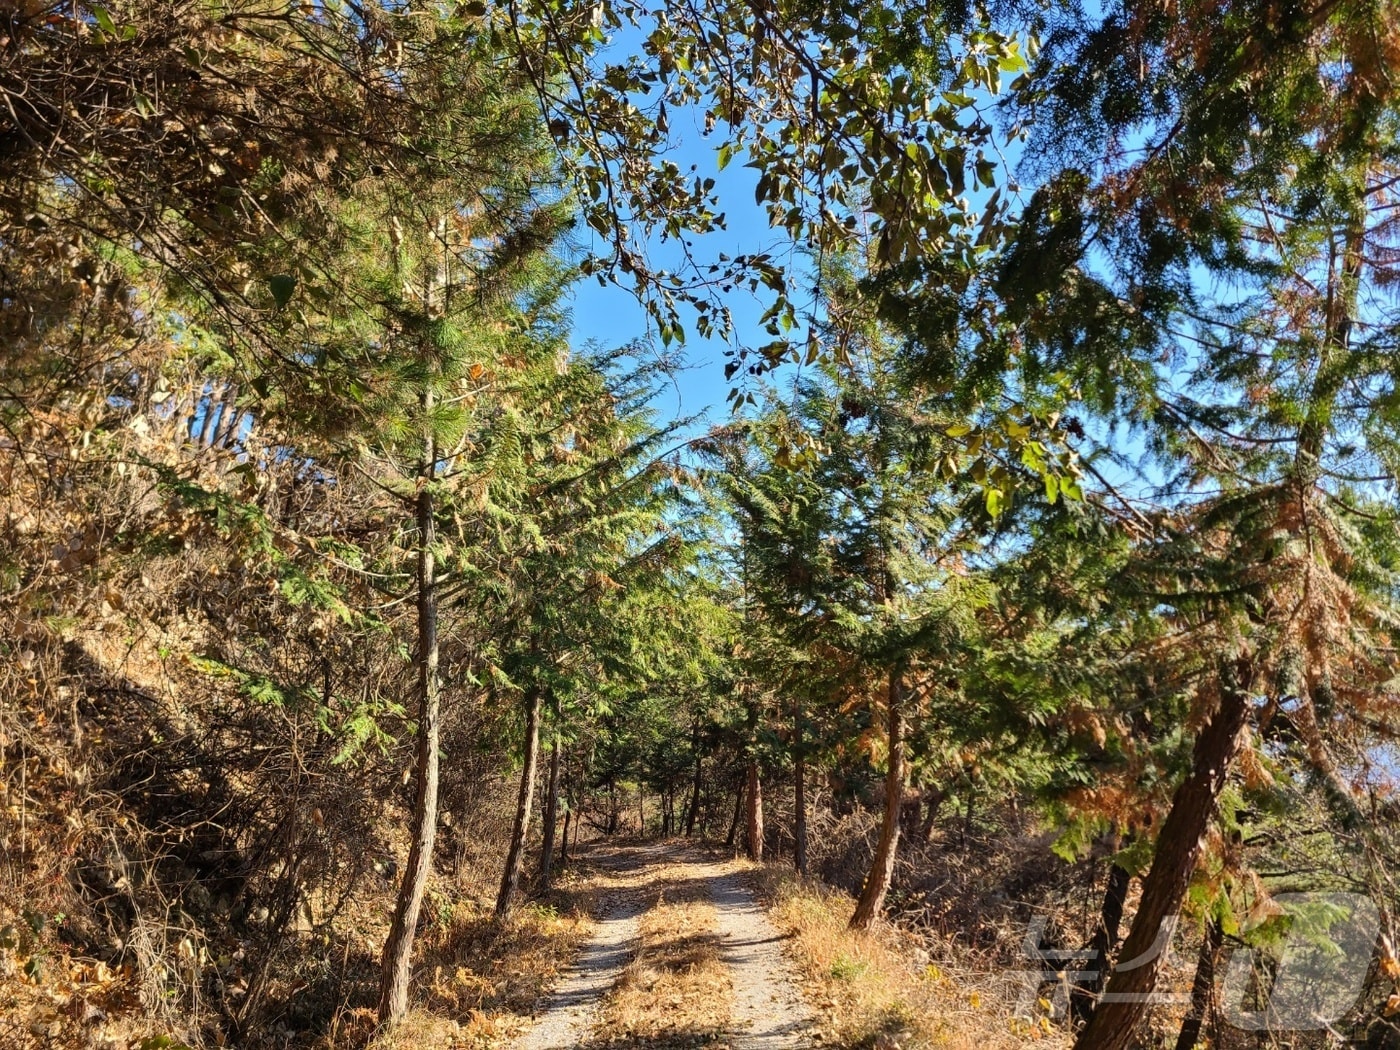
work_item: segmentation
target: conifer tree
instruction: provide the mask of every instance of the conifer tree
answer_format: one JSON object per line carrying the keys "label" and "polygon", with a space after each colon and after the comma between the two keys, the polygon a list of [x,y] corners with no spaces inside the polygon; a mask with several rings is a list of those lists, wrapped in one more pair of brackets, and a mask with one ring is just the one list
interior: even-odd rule
{"label": "conifer tree", "polygon": [[970,536],[962,500],[936,468],[955,446],[949,432],[956,420],[941,398],[902,386],[895,375],[895,343],[870,317],[871,305],[848,284],[832,337],[841,341],[844,363],[831,365],[800,388],[794,409],[775,413],[758,432],[761,458],[753,465],[734,459],[730,485],[755,591],[767,605],[765,615],[781,628],[786,648],[815,655],[823,646],[848,655],[847,689],[866,695],[873,721],[882,721],[885,767],[880,835],[851,925],[866,929],[879,918],[893,873],[908,772],[907,732],[926,667],[973,623],[965,617],[979,604],[970,580],[959,575],[957,550]]}
{"label": "conifer tree", "polygon": [[[1162,511],[1142,514],[1121,500],[1118,507],[1156,534],[1137,563],[1143,592],[1170,596],[1165,621],[1177,643],[1178,676],[1198,675],[1190,697],[1196,754],[1157,836],[1153,861],[1122,957],[1142,956],[1177,915],[1231,762],[1273,718],[1274,705],[1297,705],[1296,726],[1320,778],[1334,779],[1328,736],[1346,732],[1345,694],[1362,707],[1379,702],[1389,644],[1389,587],[1359,535],[1390,523],[1361,510],[1367,487],[1395,474],[1384,391],[1391,382],[1376,350],[1396,329],[1388,292],[1393,251],[1388,201],[1393,183],[1394,87],[1374,72],[1395,47],[1395,27],[1384,18],[1359,35],[1351,11],[1325,4],[1280,21],[1247,5],[1207,38],[1186,12],[1136,21],[1129,7],[1111,10],[1085,35],[1064,34],[1051,50],[1078,55],[1047,81],[1051,132],[1089,152],[1104,147],[1102,178],[1088,179],[1083,154],[1046,180],[1028,209],[1001,286],[1039,368],[1073,373],[1098,412],[1137,424],[1166,476]],[[1084,1047],[1121,1047],[1131,1039],[1160,960],[1116,973],[1079,1041]],[[1114,146],[1148,128],[1148,148],[1131,156]],[[1125,80],[1123,43],[1130,41],[1135,73]],[[1064,133],[1070,125],[1096,128],[1086,140]]]}
{"label": "conifer tree", "polygon": [[[523,634],[512,643],[506,674],[521,687],[525,710],[523,766],[510,846],[496,904],[496,915],[505,916],[517,890],[534,804],[534,787],[545,695],[589,695],[581,686],[592,668],[615,654],[608,646],[636,649],[636,637],[618,638],[614,630],[632,587],[645,591],[646,583],[679,549],[666,513],[680,493],[674,482],[675,465],[660,456],[682,421],[657,428],[648,404],[659,365],[620,370],[615,356],[561,362],[558,375],[534,393],[524,408],[521,433],[525,472],[511,502],[521,546],[512,555],[509,605],[503,612],[504,621],[523,625]],[[623,616],[620,621],[635,631],[641,622]]]}
{"label": "conifer tree", "polygon": [[[558,214],[547,207],[536,210],[527,186],[513,227],[478,226],[469,215],[445,213],[429,226],[421,212],[414,227],[404,233],[398,215],[389,216],[390,248],[401,257],[408,253],[419,265],[411,270],[397,260],[390,271],[404,290],[394,303],[395,327],[387,333],[404,391],[417,393],[417,405],[401,404],[403,437],[381,448],[380,462],[389,465],[410,448],[415,462],[409,475],[384,479],[413,504],[414,590],[418,611],[414,662],[418,705],[416,775],[412,843],[391,932],[385,948],[379,1015],[389,1024],[406,1011],[414,931],[433,856],[437,814],[440,701],[438,627],[440,579],[437,519],[442,511],[439,488],[476,472],[462,461],[472,442],[469,427],[478,397],[476,383],[495,362],[486,357],[491,322],[500,323],[501,308],[538,263],[526,253],[543,249],[558,226]],[[505,248],[494,258],[477,247],[490,236]],[[468,213],[489,214],[487,203],[467,203]],[[468,335],[468,323],[478,328],[477,341]]]}
{"label": "conifer tree", "polygon": [[551,364],[555,351],[534,349],[524,291],[552,274],[540,269],[568,214],[549,192],[550,161],[527,98],[499,75],[486,42],[461,37],[462,59],[449,68],[404,70],[404,74],[432,78],[432,91],[448,91],[453,76],[462,94],[461,111],[448,118],[476,137],[476,148],[492,162],[477,166],[469,180],[451,167],[405,185],[387,180],[363,183],[351,196],[325,201],[336,216],[335,268],[346,297],[329,298],[325,288],[289,277],[279,293],[285,337],[317,347],[310,360],[323,397],[316,405],[299,405],[283,390],[283,412],[327,435],[342,449],[342,463],[367,473],[405,512],[404,531],[413,558],[410,591],[418,611],[412,641],[416,748],[411,847],[383,960],[379,1010],[383,1023],[394,1024],[407,1009],[413,940],[433,855],[437,818],[440,724],[439,621],[442,589],[469,563],[471,552],[459,549],[447,560],[440,534],[448,497],[492,467],[475,456],[512,392],[544,356]]}

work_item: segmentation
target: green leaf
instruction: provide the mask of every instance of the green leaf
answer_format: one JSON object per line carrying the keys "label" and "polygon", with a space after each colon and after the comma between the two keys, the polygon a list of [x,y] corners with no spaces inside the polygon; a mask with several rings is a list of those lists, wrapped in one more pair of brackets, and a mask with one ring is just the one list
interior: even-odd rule
{"label": "green leaf", "polygon": [[733,158],[735,151],[735,147],[730,143],[723,143],[718,150],[717,166],[720,171],[724,170]]}
{"label": "green leaf", "polygon": [[113,37],[119,37],[118,30],[110,14],[103,5],[91,4],[90,9],[97,21],[99,26],[103,32]]}
{"label": "green leaf", "polygon": [[297,280],[294,275],[284,273],[271,276],[268,280],[268,285],[278,308],[284,308],[290,300],[296,288]]}
{"label": "green leaf", "polygon": [[995,518],[999,516],[1004,508],[1004,495],[998,488],[988,488],[985,492],[984,499],[987,512],[991,517]]}
{"label": "green leaf", "polygon": [[1008,46],[1005,53],[999,58],[999,67],[1002,72],[1020,72],[1028,68],[1026,60],[1019,52],[1017,43],[1013,41]]}
{"label": "green leaf", "polygon": [[180,1042],[168,1035],[161,1034],[149,1037],[138,1044],[138,1050],[190,1050],[186,1043]]}

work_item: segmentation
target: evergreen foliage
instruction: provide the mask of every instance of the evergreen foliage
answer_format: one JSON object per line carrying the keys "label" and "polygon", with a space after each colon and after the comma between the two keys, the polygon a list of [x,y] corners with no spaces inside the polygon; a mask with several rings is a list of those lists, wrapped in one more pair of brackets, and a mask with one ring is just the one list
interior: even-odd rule
{"label": "evergreen foliage", "polygon": [[[1400,422],[1395,356],[1400,329],[1400,17],[1388,2],[1024,5],[784,4],[42,3],[0,0],[0,620],[0,779],[5,873],[27,915],[68,912],[65,949],[126,967],[141,1017],[196,1046],[335,1037],[335,1011],[373,1010],[391,1039],[422,989],[414,968],[458,907],[480,909],[480,938],[506,938],[585,834],[719,838],[852,891],[854,928],[929,915],[920,869],[973,856],[992,823],[1037,872],[1108,872],[1097,921],[1085,922],[1062,1036],[1092,1050],[1115,1050],[1170,1021],[1183,1049],[1221,1031],[1211,989],[1228,950],[1278,950],[1289,934],[1270,898],[1291,890],[1348,890],[1376,900],[1385,929],[1353,1027],[1377,1037],[1400,1007],[1395,918]],[[726,227],[716,181],[667,157],[672,123],[693,117],[722,168],[740,159],[756,173],[756,204],[799,250],[707,259],[689,238]],[[657,411],[687,329],[730,336],[731,418],[709,427]],[[649,308],[656,341],[580,349],[570,328],[569,285],[593,277],[629,283]],[[1186,1015],[1151,1008],[1166,958],[1156,949],[1184,915],[1198,968]],[[732,331],[729,294],[766,296],[755,332]],[[0,989],[15,970],[8,899],[0,899]],[[1323,949],[1332,912],[1314,906],[1296,922]],[[29,964],[61,944],[30,920]],[[686,263],[671,273],[648,257],[680,242]]]}

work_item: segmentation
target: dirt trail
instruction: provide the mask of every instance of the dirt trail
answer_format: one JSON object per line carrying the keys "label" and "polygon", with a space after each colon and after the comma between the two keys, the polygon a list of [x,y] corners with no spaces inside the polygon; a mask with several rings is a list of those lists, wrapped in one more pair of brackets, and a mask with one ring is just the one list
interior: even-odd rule
{"label": "dirt trail", "polygon": [[782,951],[781,936],[738,874],[716,872],[709,885],[718,916],[718,929],[723,944],[722,957],[731,968],[735,988],[731,1023],[737,1050],[786,1050],[810,1045],[802,1035],[812,1027],[812,1017],[796,988],[789,963]]}
{"label": "dirt trail", "polygon": [[730,968],[734,991],[728,1026],[733,1050],[794,1050],[811,1044],[805,1037],[814,1019],[800,995],[781,945],[782,939],[732,864],[707,857],[680,844],[620,849],[599,857],[616,889],[610,893],[596,932],[561,987],[546,1003],[536,1026],[513,1044],[520,1050],[561,1050],[586,1044],[603,1000],[635,954],[641,916],[653,885],[682,871],[686,880],[702,881],[715,907],[721,958]]}
{"label": "dirt trail", "polygon": [[566,1050],[583,1044],[594,1023],[599,1004],[625,968],[634,953],[642,909],[636,901],[621,901],[610,905],[598,924],[598,929],[583,949],[577,962],[561,987],[551,996],[539,1021],[516,1045],[523,1050]]}
{"label": "dirt trail", "polygon": [[641,915],[644,909],[642,892],[649,870],[662,855],[655,847],[640,847],[628,850],[595,851],[592,859],[605,869],[605,878],[611,885],[595,930],[562,985],[547,999],[537,1024],[514,1044],[520,1050],[569,1050],[584,1043],[594,1024],[601,1001],[620,976],[635,952]]}

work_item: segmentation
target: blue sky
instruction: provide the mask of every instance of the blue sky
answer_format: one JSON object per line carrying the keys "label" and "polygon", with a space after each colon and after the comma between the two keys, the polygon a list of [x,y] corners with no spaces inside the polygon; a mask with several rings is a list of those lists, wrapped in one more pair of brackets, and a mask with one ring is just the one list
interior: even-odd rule
{"label": "blue sky", "polygon": [[[715,179],[720,209],[726,216],[726,230],[693,238],[693,254],[702,263],[713,261],[721,252],[730,256],[767,250],[785,259],[794,249],[783,232],[770,229],[766,212],[753,199],[759,173],[745,166],[739,155],[721,172],[718,167],[719,136],[703,137],[695,114],[672,116],[671,136],[674,146],[669,158],[686,170],[695,164],[697,177]],[[664,420],[708,412],[707,423],[721,423],[731,415],[725,397],[733,384],[724,378],[726,341],[700,338],[694,331],[693,316],[687,316],[682,307],[682,321],[689,335],[681,351],[686,365],[673,384],[658,396],[655,407]],[[603,347],[616,347],[638,338],[659,347],[647,312],[630,290],[613,285],[601,287],[595,277],[577,282],[572,293],[574,341],[580,346],[595,341]],[[758,322],[767,304],[745,290],[736,290],[725,302],[734,317],[737,339],[752,345],[769,341]],[[680,271],[679,248],[652,238],[645,245],[652,266]]]}
{"label": "blue sky", "polygon": [[[729,256],[767,252],[791,273],[805,269],[796,246],[783,231],[770,228],[767,211],[754,201],[759,172],[745,165],[746,154],[740,153],[720,172],[717,147],[725,140],[723,123],[711,137],[703,135],[703,109],[694,107],[672,110],[668,135],[672,148],[668,158],[696,177],[715,179],[719,208],[728,220],[724,231],[693,238],[692,255],[702,267],[723,253]],[[654,403],[664,421],[708,412],[708,424],[725,422],[731,415],[726,396],[732,387],[743,383],[742,372],[729,382],[724,375],[726,343],[720,339],[701,339],[694,331],[694,319],[682,307],[681,320],[689,335],[681,349],[687,366]],[[647,312],[627,288],[600,285],[595,277],[578,282],[572,292],[574,342],[581,347],[593,341],[608,349],[639,339],[657,345]],[[758,321],[772,299],[759,299],[746,290],[736,290],[726,302],[735,321],[734,341],[754,347],[771,341]],[[679,246],[652,238],[644,242],[650,267],[685,273]],[[616,33],[609,49],[621,55],[640,43],[639,31],[630,27]],[[1020,142],[1006,143],[997,139],[1012,166],[1019,162]],[[784,366],[776,377],[781,390],[801,370]],[[606,249],[585,226],[583,231],[594,240],[578,247],[606,254]],[[977,208],[985,203],[990,191],[973,189],[969,194]],[[792,295],[799,310],[809,304],[798,287]],[[637,105],[646,106],[651,100],[639,96]]]}

